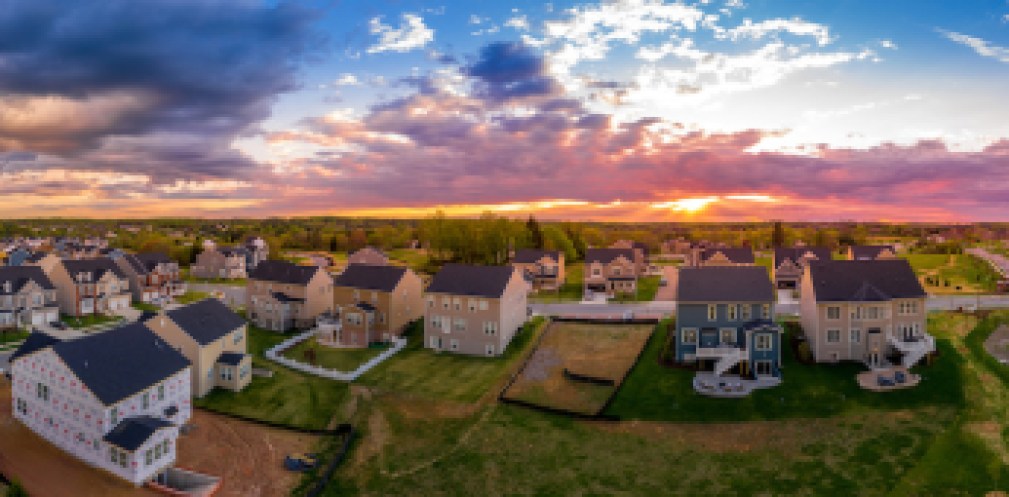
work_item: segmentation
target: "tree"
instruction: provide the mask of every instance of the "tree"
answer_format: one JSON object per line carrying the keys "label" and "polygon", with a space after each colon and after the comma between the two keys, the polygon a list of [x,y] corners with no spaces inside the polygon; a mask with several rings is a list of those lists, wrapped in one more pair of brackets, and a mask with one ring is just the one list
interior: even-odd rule
{"label": "tree", "polygon": [[544,236],[538,221],[530,213],[526,226],[529,233],[529,238],[532,248],[540,249],[544,249]]}
{"label": "tree", "polygon": [[774,223],[772,235],[772,246],[776,248],[779,247],[783,247],[785,244],[785,233],[781,221],[775,221]]}

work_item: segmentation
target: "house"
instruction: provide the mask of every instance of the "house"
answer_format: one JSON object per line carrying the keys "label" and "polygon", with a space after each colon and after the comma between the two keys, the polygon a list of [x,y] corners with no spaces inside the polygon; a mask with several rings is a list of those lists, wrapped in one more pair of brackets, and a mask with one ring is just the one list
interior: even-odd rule
{"label": "house", "polygon": [[389,342],[393,337],[400,336],[407,326],[424,315],[423,283],[420,277],[409,268],[385,265],[351,264],[334,280],[333,295],[335,312],[339,317],[341,326],[330,330],[330,334],[319,339],[343,346],[365,347],[374,342]]}
{"label": "house", "polygon": [[809,262],[818,260],[823,261],[832,260],[830,247],[779,247],[774,249],[774,259],[773,263],[775,287],[778,291],[781,300],[788,300],[798,296],[802,276]]}
{"label": "house", "polygon": [[48,276],[56,288],[60,313],[78,317],[90,314],[116,314],[130,307],[131,297],[128,279],[116,263],[108,257],[99,258],[61,261],[53,267]]}
{"label": "house", "polygon": [[502,354],[527,317],[527,294],[521,270],[510,266],[491,266],[447,264],[434,277],[425,294],[426,306],[424,334],[426,347],[436,350],[472,355],[497,356]]}
{"label": "house", "polygon": [[245,248],[237,247],[229,247],[218,249],[213,242],[207,240],[204,244],[204,251],[199,254],[195,263],[190,266],[190,275],[199,278],[218,279],[240,279],[248,277],[247,266],[248,252]]}
{"label": "house", "polygon": [[144,321],[146,325],[163,340],[180,352],[188,359],[192,367],[191,382],[191,392],[194,397],[203,397],[216,387],[234,391],[242,391],[251,381],[252,358],[247,352],[247,323],[242,317],[235,313],[219,300],[214,298],[208,298],[191,304],[164,311]]}
{"label": "house", "polygon": [[635,294],[637,289],[637,268],[634,261],[636,255],[632,248],[588,248],[586,252],[584,262],[583,281],[584,295],[588,296],[594,293],[604,294],[609,297],[619,294]]}
{"label": "house", "polygon": [[623,249],[629,249],[633,251],[633,258],[638,277],[639,276],[644,276],[647,269],[648,249],[644,243],[631,241],[632,240],[618,240],[611,245],[610,248]]}
{"label": "house", "polygon": [[732,266],[685,267],[680,269],[677,286],[675,361],[682,363],[698,363],[703,370],[712,369],[715,376],[734,374],[749,378],[780,377],[781,357],[781,329],[774,321],[774,291],[766,270],[761,266]]}
{"label": "house", "polygon": [[19,266],[23,264],[33,252],[29,249],[22,246],[21,246],[10,249],[7,253],[6,260],[6,266]]}
{"label": "house", "polygon": [[56,298],[56,288],[40,267],[32,266],[0,266],[0,329],[39,326],[59,320],[59,310]]}
{"label": "house", "polygon": [[511,265],[523,271],[529,281],[531,281],[533,290],[557,290],[565,283],[565,257],[563,252],[534,249],[519,249],[512,259]]}
{"label": "house", "polygon": [[129,281],[134,301],[147,303],[170,300],[185,293],[186,285],[181,279],[178,263],[172,260],[166,255],[162,253],[150,253],[130,254],[122,252],[115,252],[111,256],[118,266],[125,274]]}
{"label": "house", "polygon": [[356,264],[383,265],[389,264],[389,259],[387,255],[379,249],[371,246],[366,246],[348,255],[347,265]]}
{"label": "house", "polygon": [[303,329],[312,327],[320,315],[334,313],[333,280],[326,270],[317,266],[301,266],[285,261],[266,260],[259,263],[248,276],[246,296],[246,307],[250,320],[260,327],[281,332],[296,328]]}
{"label": "house", "polygon": [[896,258],[896,251],[894,247],[889,245],[853,245],[848,247],[847,256],[847,260],[865,260],[888,259]]}
{"label": "house", "polygon": [[11,358],[12,405],[14,417],[38,435],[74,457],[136,485],[146,482],[174,464],[179,428],[191,418],[190,367],[187,359],[141,324],[132,324],[110,331],[88,335],[75,340],[61,341],[39,332],[32,333]]}
{"label": "house", "polygon": [[245,241],[244,249],[246,250],[246,271],[250,272],[262,262],[268,260],[269,256],[269,245],[262,237],[256,236],[248,236]]}
{"label": "house", "polygon": [[812,262],[803,276],[801,294],[801,322],[813,356],[819,362],[858,361],[872,367],[883,367],[893,357],[900,356],[901,365],[910,367],[936,348],[934,340],[927,332],[926,294],[909,263],[903,259]]}
{"label": "house", "polygon": [[755,264],[755,258],[752,249],[748,247],[724,247],[702,248],[698,247],[693,250],[690,265],[695,266],[713,266],[736,265],[751,265]]}

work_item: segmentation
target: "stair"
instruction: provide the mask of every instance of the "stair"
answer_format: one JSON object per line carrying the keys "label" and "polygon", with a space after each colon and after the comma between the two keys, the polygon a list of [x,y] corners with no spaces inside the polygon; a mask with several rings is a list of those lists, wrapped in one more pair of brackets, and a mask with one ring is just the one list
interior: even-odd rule
{"label": "stair", "polygon": [[715,364],[714,369],[714,376],[720,376],[724,374],[741,361],[745,359],[745,351],[740,349],[731,349],[726,354],[721,356]]}
{"label": "stair", "polygon": [[902,365],[907,368],[911,368],[927,355],[936,350],[934,337],[925,333],[923,337],[916,341],[905,341],[892,336],[888,338],[891,345],[892,345],[903,354],[902,361]]}

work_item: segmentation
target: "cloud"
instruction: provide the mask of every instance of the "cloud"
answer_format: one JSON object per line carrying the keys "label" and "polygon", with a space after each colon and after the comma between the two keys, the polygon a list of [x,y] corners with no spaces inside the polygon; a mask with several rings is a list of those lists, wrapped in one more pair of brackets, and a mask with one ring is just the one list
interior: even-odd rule
{"label": "cloud", "polygon": [[354,74],[348,73],[344,73],[335,80],[334,84],[338,86],[358,86],[362,84],[360,80]]}
{"label": "cloud", "polygon": [[434,31],[426,26],[422,17],[416,14],[406,13],[401,16],[401,22],[398,28],[381,23],[381,17],[372,18],[369,23],[369,28],[371,33],[378,36],[378,41],[367,49],[367,53],[396,52],[407,52],[417,49],[422,48],[434,40]]}
{"label": "cloud", "polygon": [[896,50],[898,47],[896,43],[891,40],[887,39],[882,39],[884,40],[880,40],[879,45],[883,48],[891,49]]}
{"label": "cloud", "polygon": [[758,40],[777,33],[788,33],[793,35],[813,37],[821,47],[830,43],[829,29],[821,24],[805,21],[799,18],[791,19],[771,19],[755,23],[746,18],[741,25],[724,31],[721,35],[734,40],[742,38],[750,38]]}
{"label": "cloud", "polygon": [[980,38],[970,36],[954,32],[938,29],[938,32],[951,41],[967,46],[974,50],[977,54],[985,57],[992,58],[1005,63],[1009,63],[1009,47],[1005,47],[994,45]]}
{"label": "cloud", "polygon": [[489,44],[481,49],[478,59],[464,70],[466,74],[475,78],[478,85],[478,92],[482,95],[495,100],[533,96],[553,95],[559,91],[559,84],[548,74],[546,62],[543,57],[524,44],[516,42],[499,42]]}
{"label": "cloud", "polygon": [[530,31],[530,24],[527,17],[524,15],[518,15],[507,20],[504,25],[520,31]]}

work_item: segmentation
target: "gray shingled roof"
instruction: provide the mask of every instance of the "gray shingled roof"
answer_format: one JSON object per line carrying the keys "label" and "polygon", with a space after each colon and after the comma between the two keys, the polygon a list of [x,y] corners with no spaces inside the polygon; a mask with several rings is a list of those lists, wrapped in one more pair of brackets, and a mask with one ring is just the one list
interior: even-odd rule
{"label": "gray shingled roof", "polygon": [[317,266],[305,266],[297,265],[287,261],[269,260],[261,261],[249,274],[250,279],[297,284],[301,285],[306,284],[315,276],[316,272],[323,270]]}
{"label": "gray shingled roof", "polygon": [[39,331],[33,331],[10,357],[8,362],[12,363],[16,360],[22,357],[43,349],[47,348],[61,341],[60,339]]}
{"label": "gray shingled roof", "polygon": [[145,266],[148,271],[155,269],[157,265],[170,263],[173,261],[166,254],[158,252],[152,252],[148,253],[140,253],[136,254],[136,258]]}
{"label": "gray shingled roof", "polygon": [[6,294],[5,289],[7,281],[11,284],[11,293],[17,293],[30,281],[35,281],[38,285],[44,289],[51,290],[55,289],[50,279],[39,266],[5,266],[0,268],[0,294]]}
{"label": "gray shingled roof", "polygon": [[829,247],[777,247],[774,252],[774,267],[778,267],[787,259],[798,264],[801,258],[808,253],[812,253],[816,258],[816,260],[827,261],[832,260],[832,253]]}
{"label": "gray shingled roof", "polygon": [[527,248],[516,251],[514,256],[512,262],[517,263],[533,263],[537,262],[545,256],[552,258],[556,262],[560,260],[560,251],[553,251]]}
{"label": "gray shingled roof", "polygon": [[896,298],[921,298],[927,295],[909,263],[903,259],[885,259],[878,260],[814,262],[809,267],[816,301],[884,301]]}
{"label": "gray shingled roof", "polygon": [[395,266],[363,264],[351,264],[333,281],[336,286],[389,292],[393,291],[403,278],[407,271],[407,268]]}
{"label": "gray shingled roof", "polygon": [[633,249],[613,248],[588,248],[586,252],[584,260],[587,263],[591,263],[596,262],[606,264],[612,262],[620,256],[624,257],[629,261],[633,262],[635,258]]}
{"label": "gray shingled roof", "polygon": [[71,278],[75,278],[78,273],[90,273],[92,276],[92,281],[98,281],[107,272],[111,272],[120,278],[126,278],[121,269],[109,257],[100,257],[98,258],[73,260],[69,259],[61,261]]}
{"label": "gray shingled roof", "polygon": [[510,266],[487,266],[477,265],[447,264],[436,274],[426,291],[430,293],[443,293],[457,295],[466,295],[498,298],[503,295],[511,278],[517,269]]}
{"label": "gray shingled roof", "polygon": [[133,416],[122,421],[102,438],[108,443],[128,451],[135,451],[151,438],[158,430],[173,426],[172,422],[150,416]]}
{"label": "gray shingled roof", "polygon": [[738,264],[754,264],[755,258],[752,249],[745,247],[734,247],[732,248],[716,248],[706,249],[700,253],[700,257],[702,261],[706,261],[718,253],[723,253],[730,262]]}
{"label": "gray shingled roof", "polygon": [[234,352],[222,352],[216,362],[222,364],[232,366],[237,366],[241,364],[241,363],[247,355],[242,353]]}
{"label": "gray shingled roof", "polygon": [[214,342],[245,324],[245,320],[216,298],[207,298],[198,302],[167,311],[165,314],[200,345],[207,345]]}
{"label": "gray shingled roof", "polygon": [[679,269],[677,292],[677,299],[681,302],[774,302],[774,290],[766,269],[761,266],[707,266],[705,267],[684,267]]}

